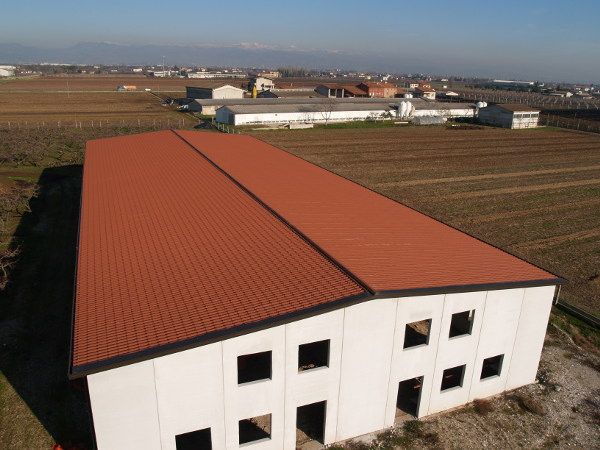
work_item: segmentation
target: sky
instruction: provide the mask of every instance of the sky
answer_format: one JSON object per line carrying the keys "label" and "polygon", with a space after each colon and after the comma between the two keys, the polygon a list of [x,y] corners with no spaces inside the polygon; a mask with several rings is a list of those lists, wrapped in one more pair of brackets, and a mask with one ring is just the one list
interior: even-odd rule
{"label": "sky", "polygon": [[106,0],[98,1],[78,0],[30,1],[4,1],[0,11],[0,42],[47,47],[63,47],[82,42],[111,42],[123,44],[157,44],[214,46],[246,45],[259,48],[292,49],[302,51],[322,50],[383,58],[392,62],[403,72],[419,71],[419,65],[436,68],[441,75],[447,66],[454,75],[459,67],[462,74],[501,77],[518,74],[522,79],[593,82],[600,82],[600,0],[534,0],[470,1],[464,0],[419,2],[398,0],[331,0],[275,1],[253,0],[204,1]]}

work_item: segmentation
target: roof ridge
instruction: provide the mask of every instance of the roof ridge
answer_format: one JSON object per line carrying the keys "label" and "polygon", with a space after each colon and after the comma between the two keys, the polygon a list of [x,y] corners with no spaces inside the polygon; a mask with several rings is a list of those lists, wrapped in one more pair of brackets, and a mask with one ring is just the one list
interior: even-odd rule
{"label": "roof ridge", "polygon": [[235,178],[232,175],[217,164],[197,147],[190,142],[175,129],[170,129],[175,135],[223,174],[233,183],[243,191],[263,208],[267,211],[315,250],[342,272],[349,277],[371,295],[375,295],[376,291],[327,252],[306,235],[293,225],[247,187]]}
{"label": "roof ridge", "polygon": [[[437,218],[432,215],[393,198],[387,195],[377,191],[370,187],[332,171],[318,163],[310,161],[284,148],[275,147],[292,157],[313,165],[335,176],[367,190],[376,195],[380,196],[437,222],[455,231],[457,231],[475,240],[491,247],[496,250],[509,255],[515,258],[547,273],[554,276],[559,284],[567,281],[567,279],[536,263],[534,263],[523,257],[519,256],[508,250],[502,248],[469,232],[460,229],[444,220]],[[276,146],[260,138],[254,136],[246,135],[246,136],[259,141],[272,147]]]}

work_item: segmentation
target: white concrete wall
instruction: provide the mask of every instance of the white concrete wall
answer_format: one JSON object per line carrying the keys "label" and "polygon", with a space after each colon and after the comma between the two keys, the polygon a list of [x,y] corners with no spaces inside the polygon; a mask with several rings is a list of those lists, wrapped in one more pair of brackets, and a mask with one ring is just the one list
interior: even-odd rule
{"label": "white concrete wall", "polygon": [[[239,449],[238,420],[270,413],[272,418],[272,439],[247,445],[253,449],[294,449],[296,436],[296,408],[308,404],[326,400],[325,440],[327,444],[393,425],[399,381],[424,376],[418,416],[430,414],[533,382],[535,378],[554,292],[554,286],[545,287],[374,300],[324,314],[197,348],[88,376],[88,381],[98,447],[102,449],[175,449],[175,435],[210,427],[214,449]],[[262,351],[272,351],[272,379],[237,385],[237,356]],[[329,366],[298,373],[298,345],[330,339]],[[428,345],[403,349],[406,323],[432,318]],[[449,339],[451,314],[472,309],[476,310],[471,334]],[[443,370],[462,364],[466,366],[463,386],[443,392],[439,389]],[[501,374],[496,377],[480,380],[483,359],[504,354]]]}
{"label": "white concrete wall", "polygon": [[[234,125],[238,125],[279,123],[302,122],[312,123],[335,122],[342,122],[356,120],[365,120],[374,117],[380,117],[388,111],[382,109],[378,110],[358,111],[327,111],[324,105],[324,110],[320,112],[300,112],[278,113],[273,112],[265,113],[243,114],[234,114]],[[216,121],[222,123],[228,123],[228,112],[227,108],[217,109]]]}
{"label": "white concrete wall", "polygon": [[212,99],[239,99],[243,98],[244,91],[242,89],[227,85],[228,86],[224,86],[217,88],[213,89]]}
{"label": "white concrete wall", "polygon": [[397,299],[381,299],[360,304],[345,310],[343,349],[342,357],[342,375],[339,394],[337,433],[337,440],[345,439],[385,427],[386,404],[388,396],[390,366],[393,350],[397,303]]}
{"label": "white concrete wall", "polygon": [[472,108],[453,108],[451,109],[421,109],[415,110],[412,114],[413,117],[438,116],[450,118],[455,117],[466,117],[464,118],[474,117],[476,111]]}

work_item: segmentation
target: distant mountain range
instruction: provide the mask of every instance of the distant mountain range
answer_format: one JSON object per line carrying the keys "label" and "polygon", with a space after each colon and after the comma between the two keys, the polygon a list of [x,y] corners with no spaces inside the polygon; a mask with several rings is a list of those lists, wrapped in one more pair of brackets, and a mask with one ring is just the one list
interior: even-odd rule
{"label": "distant mountain range", "polygon": [[0,43],[0,63],[46,63],[128,65],[154,65],[161,64],[164,55],[167,65],[178,65],[261,67],[298,66],[317,69],[336,68],[354,70],[368,70],[391,71],[400,70],[399,64],[391,63],[390,58],[371,54],[364,55],[314,50],[283,49],[252,44],[242,44],[231,46],[132,45],[108,43],[79,43],[65,48],[42,48],[12,43]]}

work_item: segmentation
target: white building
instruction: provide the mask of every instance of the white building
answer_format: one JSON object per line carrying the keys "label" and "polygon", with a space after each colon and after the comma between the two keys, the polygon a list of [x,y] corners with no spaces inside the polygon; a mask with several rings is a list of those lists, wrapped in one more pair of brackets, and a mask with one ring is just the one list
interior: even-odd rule
{"label": "white building", "polygon": [[276,88],[273,80],[269,78],[262,76],[257,76],[252,78],[251,79],[249,85],[249,90],[252,90],[253,87],[256,86],[257,91],[262,91]]}
{"label": "white building", "polygon": [[539,110],[522,104],[496,104],[479,109],[478,118],[482,123],[501,127],[515,129],[530,128],[534,128],[538,126],[539,118]]}
{"label": "white building", "polygon": [[244,90],[240,88],[227,84],[221,83],[209,86],[196,86],[192,87],[190,86],[186,87],[186,97],[194,99],[242,99],[244,95]]}
{"label": "white building", "polygon": [[0,77],[11,77],[15,75],[16,68],[15,66],[5,65],[0,65]]}
{"label": "white building", "polygon": [[176,450],[191,445],[199,449],[296,449],[297,440],[307,436],[325,445],[389,427],[406,415],[421,417],[534,382],[558,277],[409,208],[249,136],[185,131],[163,131],[88,142],[85,159],[70,377],[86,377],[98,449]]}
{"label": "white building", "polygon": [[394,114],[393,109],[385,103],[343,103],[324,102],[320,103],[307,103],[264,105],[246,105],[224,106],[216,110],[215,118],[217,122],[226,124],[237,125],[268,124],[285,124],[298,122],[305,123],[320,123],[391,119]]}

